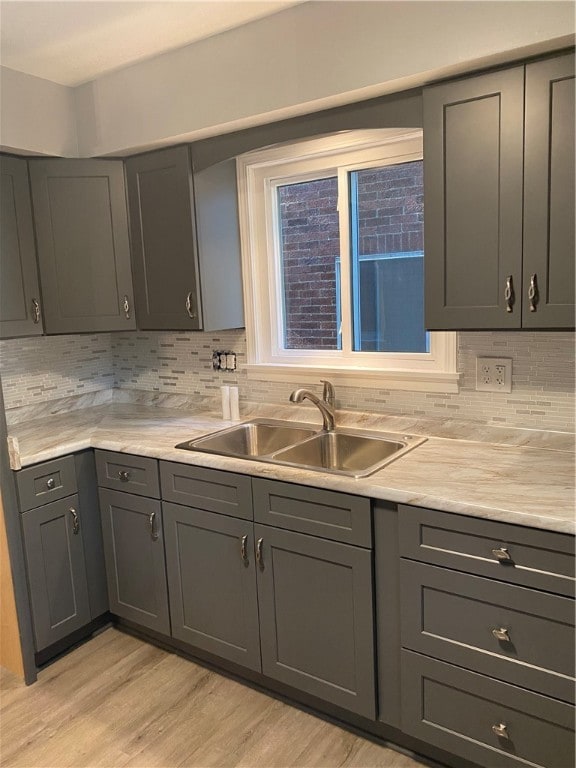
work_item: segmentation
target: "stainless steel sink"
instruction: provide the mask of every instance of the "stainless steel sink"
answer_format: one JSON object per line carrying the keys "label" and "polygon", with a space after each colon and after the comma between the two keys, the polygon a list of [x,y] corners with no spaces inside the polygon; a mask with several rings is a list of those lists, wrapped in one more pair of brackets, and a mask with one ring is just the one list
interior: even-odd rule
{"label": "stainless steel sink", "polygon": [[321,431],[311,425],[263,419],[256,419],[207,436],[178,444],[177,448],[261,461],[355,477],[367,476],[424,442],[426,438],[353,430]]}
{"label": "stainless steel sink", "polygon": [[318,433],[318,429],[311,426],[272,420],[256,419],[256,420],[235,426],[210,435],[177,445],[176,447],[223,455],[246,458],[258,458],[264,456],[270,456],[279,450],[295,444]]}
{"label": "stainless steel sink", "polygon": [[352,431],[332,431],[325,432],[275,454],[273,459],[277,462],[303,468],[314,469],[356,477],[366,476],[389,463],[423,442],[425,438],[403,437],[395,435],[373,435]]}

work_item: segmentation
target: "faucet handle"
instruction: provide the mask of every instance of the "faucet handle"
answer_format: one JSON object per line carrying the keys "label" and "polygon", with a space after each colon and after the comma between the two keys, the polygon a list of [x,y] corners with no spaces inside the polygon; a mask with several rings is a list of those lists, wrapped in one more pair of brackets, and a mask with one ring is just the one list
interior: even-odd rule
{"label": "faucet handle", "polygon": [[333,384],[327,380],[321,380],[324,386],[323,389],[323,401],[333,407],[334,407],[335,403],[335,392]]}

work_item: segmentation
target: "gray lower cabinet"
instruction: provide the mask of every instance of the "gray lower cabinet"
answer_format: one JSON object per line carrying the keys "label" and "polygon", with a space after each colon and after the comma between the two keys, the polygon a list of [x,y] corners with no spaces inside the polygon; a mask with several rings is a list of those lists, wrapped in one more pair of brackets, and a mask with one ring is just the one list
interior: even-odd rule
{"label": "gray lower cabinet", "polygon": [[170,635],[170,625],[161,506],[160,501],[100,487],[99,491],[110,610],[114,614],[166,635]]}
{"label": "gray lower cabinet", "polygon": [[207,511],[165,502],[163,506],[164,528],[172,630],[172,637],[254,670],[261,671],[253,528],[252,522]]}
{"label": "gray lower cabinet", "polygon": [[91,617],[82,534],[82,523],[79,513],[78,496],[74,495],[25,512],[21,516],[34,630],[37,651],[42,650],[88,623]]}
{"label": "gray lower cabinet", "polygon": [[405,731],[448,752],[489,768],[500,768],[529,765],[544,768],[572,768],[574,764],[574,708],[568,704],[410,651],[402,651],[402,685],[411,694],[403,697],[402,726]]}
{"label": "gray lower cabinet", "polygon": [[138,325],[141,329],[216,330],[243,326],[242,292],[235,164],[234,159],[209,168],[193,176],[191,150],[187,144],[131,157],[126,160],[126,174],[128,191],[135,291]]}
{"label": "gray lower cabinet", "polygon": [[1,191],[0,216],[0,338],[43,334],[43,326],[40,308],[40,294],[27,163],[25,159],[0,154]]}
{"label": "gray lower cabinet", "polygon": [[270,677],[338,706],[369,718],[375,719],[375,693],[373,645],[372,552],[353,546],[258,524],[254,526],[258,566],[258,590],[262,659],[262,671]]}
{"label": "gray lower cabinet", "polygon": [[46,333],[51,334],[135,329],[131,268],[123,164],[120,160],[30,159],[29,165]]}
{"label": "gray lower cabinet", "polygon": [[[394,586],[397,595],[390,600],[378,583],[378,604],[400,618],[401,636],[393,655],[400,658],[401,681],[387,698],[394,716],[399,698],[403,732],[485,767],[525,765],[558,768],[574,765],[575,620],[574,615],[574,536],[425,509],[400,505],[398,510],[399,582]],[[379,534],[394,530],[392,522],[376,526],[376,556],[390,554],[391,548],[379,539]],[[377,574],[386,572],[385,566],[377,562]],[[379,646],[385,653],[390,647],[379,640]],[[385,617],[379,615],[379,626],[385,627]]]}
{"label": "gray lower cabinet", "polygon": [[[66,456],[26,468],[16,473],[21,521],[36,651],[52,653],[49,647],[107,613],[108,603],[93,451],[83,451],[73,456]],[[63,645],[59,644],[57,652],[61,652]],[[43,654],[44,661],[49,657]]]}
{"label": "gray lower cabinet", "polygon": [[434,85],[424,90],[425,237],[425,324],[429,330],[549,328],[574,328],[574,54],[565,54],[511,68]]}

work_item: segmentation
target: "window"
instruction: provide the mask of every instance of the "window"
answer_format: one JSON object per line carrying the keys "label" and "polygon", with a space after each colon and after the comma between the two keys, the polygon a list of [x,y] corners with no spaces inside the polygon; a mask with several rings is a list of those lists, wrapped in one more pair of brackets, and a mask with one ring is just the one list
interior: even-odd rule
{"label": "window", "polygon": [[351,132],[251,153],[238,158],[238,169],[249,372],[259,377],[315,381],[322,373],[350,385],[457,392],[455,333],[426,333],[423,313],[424,279],[422,156],[422,131]]}

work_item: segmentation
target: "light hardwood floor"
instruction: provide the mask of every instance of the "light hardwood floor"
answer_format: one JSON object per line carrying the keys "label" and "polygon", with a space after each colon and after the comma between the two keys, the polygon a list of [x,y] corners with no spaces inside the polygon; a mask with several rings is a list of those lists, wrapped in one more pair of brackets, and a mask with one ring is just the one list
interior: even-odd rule
{"label": "light hardwood floor", "polygon": [[5,768],[84,768],[102,766],[113,768],[181,767],[192,768],[283,768],[292,767],[421,768],[421,764],[403,755],[359,737],[193,663],[110,628],[42,671],[36,684],[28,688],[11,673],[2,669],[0,679],[0,764]]}

